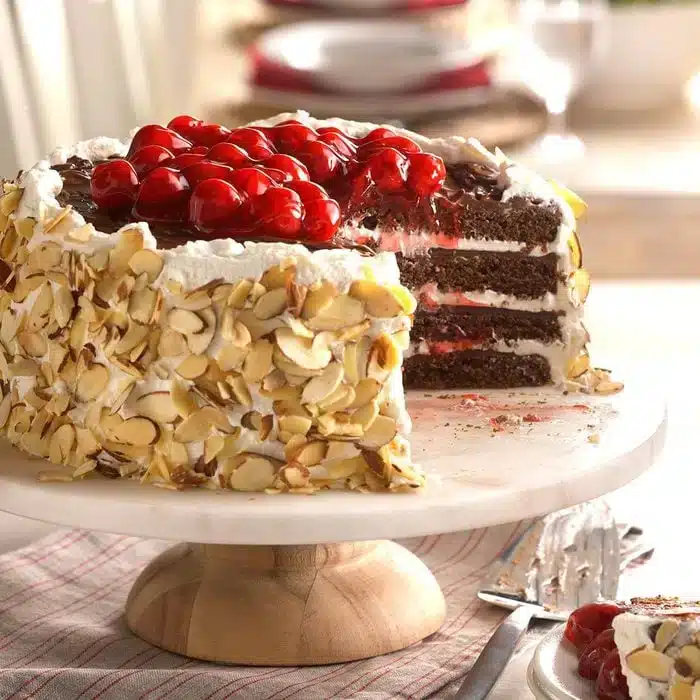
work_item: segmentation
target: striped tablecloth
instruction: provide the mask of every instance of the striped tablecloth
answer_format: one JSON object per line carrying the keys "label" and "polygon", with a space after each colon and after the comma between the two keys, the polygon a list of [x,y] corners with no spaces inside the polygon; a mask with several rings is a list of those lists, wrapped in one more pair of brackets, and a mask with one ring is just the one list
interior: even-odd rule
{"label": "striped tablecloth", "polygon": [[397,698],[449,698],[459,685],[459,680],[502,618],[504,613],[475,599],[477,585],[490,563],[526,526],[526,522],[461,533],[415,539],[402,542],[424,560],[441,583],[448,605],[448,619],[439,632],[415,646],[387,656],[340,665],[306,668],[261,668],[220,666],[188,659],[155,648],[129,633],[122,612],[131,583],[148,561],[170,545],[164,542],[75,530],[60,531],[24,549],[0,557],[0,699],[121,700],[125,698],[215,700],[229,698],[274,699],[352,698],[361,700]]}

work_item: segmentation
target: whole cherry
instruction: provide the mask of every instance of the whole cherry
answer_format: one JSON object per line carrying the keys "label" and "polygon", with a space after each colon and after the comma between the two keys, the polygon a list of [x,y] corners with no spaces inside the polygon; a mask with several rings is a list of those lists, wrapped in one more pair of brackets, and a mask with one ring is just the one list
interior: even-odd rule
{"label": "whole cherry", "polygon": [[390,129],[383,127],[377,127],[369,132],[366,136],[359,140],[362,145],[369,144],[381,140],[392,137],[396,135],[394,131]]}
{"label": "whole cherry", "polygon": [[[166,163],[162,163],[169,167],[183,171],[186,168],[195,163],[201,162],[205,158],[205,154],[201,153],[195,153],[195,148],[192,151],[179,154],[181,155],[176,156]],[[209,149],[204,149],[206,154]]]}
{"label": "whole cherry", "polygon": [[367,166],[372,179],[381,193],[394,193],[404,191],[406,184],[408,166],[408,161],[406,157],[398,151],[392,148],[389,148],[379,151],[368,161]]}
{"label": "whole cherry", "polygon": [[176,155],[188,150],[192,147],[192,142],[183,138],[173,130],[155,124],[142,127],[133,136],[127,156],[128,159],[137,151],[145,146],[152,145],[156,145],[161,146]]}
{"label": "whole cherry", "polygon": [[98,207],[109,210],[117,210],[130,208],[135,201],[139,185],[138,176],[132,164],[125,159],[113,159],[96,165],[93,171],[90,183],[90,188],[92,199]]}
{"label": "whole cherry", "polygon": [[276,170],[283,174],[281,181],[298,180],[310,180],[309,172],[305,165],[295,158],[289,155],[283,154],[275,154],[264,160],[262,164],[266,170]]}
{"label": "whole cherry", "polygon": [[440,190],[444,183],[446,178],[446,170],[445,165],[442,159],[434,155],[426,153],[413,153],[408,156],[408,172],[407,179],[408,187],[420,197],[428,197],[434,194]]}
{"label": "whole cherry", "polygon": [[219,143],[226,141],[232,131],[222,125],[201,123],[193,128],[191,132],[191,139],[194,144],[200,146],[206,146],[210,148]]}
{"label": "whole cherry", "polygon": [[326,190],[315,182],[305,181],[293,181],[285,183],[285,187],[294,190],[300,197],[304,204],[320,199],[328,199],[329,196]]}
{"label": "whole cherry", "polygon": [[146,145],[135,152],[128,158],[133,166],[139,178],[143,178],[144,175],[159,165],[173,160],[173,153],[161,146],[157,145]]}
{"label": "whole cherry", "polygon": [[304,209],[299,195],[292,190],[284,187],[272,187],[253,201],[253,214],[258,220],[258,231],[271,236],[286,238],[296,238],[301,228]]}
{"label": "whole cherry", "polygon": [[202,120],[200,120],[188,115],[179,115],[170,120],[170,121],[167,125],[168,128],[176,132],[188,140],[192,142],[192,134],[197,127],[203,124]]}
{"label": "whole cherry", "polygon": [[354,157],[357,151],[357,145],[347,137],[345,137],[342,133],[334,131],[328,131],[319,134],[318,140],[330,146],[340,155],[349,158]]}
{"label": "whole cherry", "polygon": [[[320,183],[324,183],[336,177],[342,171],[342,162],[336,152],[328,145],[320,141],[312,141],[301,144],[297,147],[295,153],[295,157],[306,166],[311,180]],[[269,161],[273,159],[268,159],[265,166],[270,167]]]}
{"label": "whole cherry", "polygon": [[614,638],[614,630],[611,628],[602,632],[593,639],[586,647],[579,658],[578,669],[579,676],[591,680],[597,679],[602,665],[609,651],[616,648]]}
{"label": "whole cherry", "polygon": [[251,167],[236,169],[225,177],[226,181],[233,185],[240,194],[245,198],[254,198],[262,194],[276,184],[273,179],[259,168]]}
{"label": "whole cherry", "polygon": [[226,180],[230,174],[234,171],[230,166],[205,160],[201,160],[182,169],[182,172],[190,186],[193,188],[201,182],[208,179],[216,178]]}
{"label": "whole cherry", "polygon": [[600,668],[596,684],[596,692],[598,700],[630,700],[629,689],[625,678],[622,672],[619,652],[616,648],[607,653]]}
{"label": "whole cherry", "polygon": [[565,638],[572,643],[580,655],[592,640],[602,632],[611,627],[613,619],[625,610],[615,604],[607,603],[592,603],[580,607],[569,616],[564,633]]}
{"label": "whole cherry", "polygon": [[243,167],[249,165],[251,161],[246,151],[242,148],[232,143],[222,142],[211,147],[207,155],[207,159],[213,161],[220,162],[235,168]]}
{"label": "whole cherry", "polygon": [[233,225],[235,215],[243,200],[235,188],[229,183],[219,179],[209,179],[201,182],[196,186],[189,201],[189,221],[202,232],[210,232]]}
{"label": "whole cherry", "polygon": [[312,129],[297,122],[287,122],[271,128],[268,133],[268,137],[280,152],[296,155],[296,150],[303,144],[316,141],[319,137]]}
{"label": "whole cherry", "polygon": [[406,137],[396,135],[383,139],[379,139],[362,145],[357,152],[357,159],[360,161],[365,161],[369,159],[377,153],[387,148],[392,148],[405,155],[413,153],[417,153],[421,152],[420,147],[414,142]]}
{"label": "whole cherry", "polygon": [[141,183],[133,209],[133,214],[137,217],[152,221],[181,221],[187,219],[187,207],[190,194],[190,185],[182,173],[171,168],[160,166],[148,173]]}
{"label": "whole cherry", "polygon": [[244,149],[252,159],[259,160],[263,160],[269,157],[275,152],[270,141],[260,130],[250,127],[242,127],[232,131],[228,137],[227,142],[235,144]]}
{"label": "whole cherry", "polygon": [[322,242],[330,240],[337,231],[339,227],[341,219],[341,213],[339,205],[334,199],[318,199],[304,202],[305,212],[301,229],[302,235],[305,239],[318,242]]}

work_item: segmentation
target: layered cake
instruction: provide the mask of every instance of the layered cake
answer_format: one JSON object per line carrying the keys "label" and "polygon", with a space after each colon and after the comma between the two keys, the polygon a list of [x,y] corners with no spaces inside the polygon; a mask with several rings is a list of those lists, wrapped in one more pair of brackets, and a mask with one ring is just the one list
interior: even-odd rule
{"label": "layered cake", "polygon": [[619,605],[604,603],[587,605],[574,612],[567,623],[565,636],[576,648],[579,654],[579,676],[596,681],[596,694],[599,700],[700,700],[700,602],[688,602],[673,598],[636,598],[627,603]]}
{"label": "layered cake", "polygon": [[430,141],[409,132],[337,120],[322,122],[300,113],[233,130],[184,116],[136,130],[127,142],[101,137],[61,149],[1,187],[0,220],[3,291],[0,300],[1,427],[8,438],[25,451],[72,469],[72,479],[91,474],[137,478],[173,488],[189,485],[246,490],[310,492],[325,488],[409,490],[422,486],[424,477],[411,461],[401,373],[410,387],[535,385],[573,380],[605,391],[606,377],[589,370],[580,308],[587,290],[572,208],[580,201],[464,138]]}

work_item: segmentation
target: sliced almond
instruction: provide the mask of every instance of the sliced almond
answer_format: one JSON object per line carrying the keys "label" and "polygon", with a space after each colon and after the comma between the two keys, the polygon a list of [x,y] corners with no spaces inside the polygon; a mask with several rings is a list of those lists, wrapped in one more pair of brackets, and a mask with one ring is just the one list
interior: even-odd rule
{"label": "sliced almond", "polygon": [[370,280],[356,280],[351,285],[349,292],[349,296],[364,303],[367,313],[373,317],[384,318],[389,318],[397,316],[404,312],[402,305],[396,297],[392,294],[391,290]]}
{"label": "sliced almond", "polygon": [[279,417],[279,429],[295,435],[305,436],[311,428],[312,424],[312,420],[306,416],[294,415],[284,415]]}
{"label": "sliced almond", "polygon": [[366,461],[359,455],[343,459],[335,459],[324,463],[324,467],[330,479],[345,479],[356,473],[362,474],[368,467]]}
{"label": "sliced almond", "polygon": [[151,419],[159,423],[173,423],[180,415],[170,393],[165,391],[160,391],[143,395],[134,402],[134,409],[137,414]]}
{"label": "sliced almond", "polygon": [[221,370],[225,372],[234,371],[240,371],[247,356],[250,349],[247,347],[239,347],[232,344],[228,344],[223,347],[216,357],[217,362]]}
{"label": "sliced almond", "polygon": [[359,301],[347,295],[338,295],[318,313],[307,321],[308,328],[318,331],[336,331],[348,327],[352,327],[362,322],[365,316],[365,312],[363,304]]}
{"label": "sliced almond", "polygon": [[295,387],[301,384],[305,383],[306,378],[314,377],[320,375],[322,371],[321,369],[307,369],[303,368],[289,360],[282,352],[279,347],[275,347],[273,351],[273,362],[279,371],[283,372],[285,377],[286,382]]}
{"label": "sliced almond", "polygon": [[226,382],[231,388],[234,397],[239,404],[245,407],[250,407],[252,404],[252,398],[245,379],[239,374],[228,376]]}
{"label": "sliced almond", "polygon": [[341,384],[336,390],[322,401],[317,404],[318,410],[327,413],[333,413],[346,410],[354,402],[355,394],[353,387],[346,384]]}
{"label": "sliced almond", "polygon": [[229,481],[231,488],[240,491],[261,491],[272,485],[277,470],[275,465],[271,460],[261,456],[251,454],[247,454],[239,465],[232,471]]}
{"label": "sliced almond", "polygon": [[54,293],[54,312],[55,318],[60,328],[66,327],[70,321],[75,306],[75,302],[71,291],[65,287],[58,287]]}
{"label": "sliced almond", "polygon": [[253,311],[256,317],[261,320],[267,320],[282,313],[287,306],[287,297],[285,288],[278,288],[267,292],[258,299],[253,307]]}
{"label": "sliced almond", "polygon": [[8,216],[13,213],[18,206],[22,197],[22,190],[18,189],[11,190],[0,197],[0,213],[5,216]]}
{"label": "sliced almond", "polygon": [[573,302],[577,305],[583,305],[587,299],[590,289],[590,275],[585,268],[579,268],[569,275],[569,285]]}
{"label": "sliced almond", "polygon": [[186,418],[194,412],[197,408],[197,404],[194,398],[186,388],[180,383],[176,381],[172,384],[170,393],[173,404],[181,417]]}
{"label": "sliced almond", "polygon": [[216,315],[213,309],[205,309],[199,312],[205,323],[205,327],[202,331],[190,334],[186,338],[188,347],[192,353],[199,355],[203,354],[209,347],[216,333],[217,323]]}
{"label": "sliced almond", "polygon": [[204,407],[196,410],[186,418],[176,429],[173,436],[176,441],[186,443],[204,441],[209,436],[213,427],[209,413],[210,407]]}
{"label": "sliced almond", "polygon": [[159,430],[156,424],[152,420],[142,417],[134,417],[125,420],[113,430],[112,434],[116,441],[135,446],[145,446],[153,444],[158,440],[159,434]]}
{"label": "sliced almond", "polygon": [[69,424],[65,424],[58,428],[51,437],[49,444],[49,459],[55,464],[66,464],[75,444],[76,435],[73,426]]}
{"label": "sliced almond", "polygon": [[338,292],[334,285],[328,281],[325,280],[309,290],[305,299],[301,314],[303,318],[307,320],[316,316],[338,296]]}
{"label": "sliced almond", "polygon": [[393,468],[386,448],[382,448],[376,451],[366,450],[362,450],[362,457],[368,465],[370,471],[378,477],[384,485],[391,482],[393,473]]}
{"label": "sliced almond", "polygon": [[153,283],[159,276],[164,266],[164,262],[160,254],[152,250],[144,249],[135,253],[130,259],[128,264],[133,273],[137,276],[142,274],[146,274],[149,283]]}
{"label": "sliced almond", "polygon": [[164,328],[161,334],[158,344],[158,354],[162,357],[176,357],[185,354],[188,350],[185,338],[179,333],[169,328]]}
{"label": "sliced almond", "polygon": [[302,395],[302,401],[305,403],[319,403],[335,392],[344,378],[344,367],[339,363],[332,361],[323,371],[320,375],[311,379],[304,388]]}
{"label": "sliced almond", "polygon": [[694,692],[692,684],[693,682],[693,678],[686,679],[681,679],[677,681],[669,687],[668,700],[694,700]]}
{"label": "sliced almond", "polygon": [[292,455],[292,460],[297,462],[305,466],[312,466],[320,463],[325,458],[327,450],[327,442],[319,440],[315,440],[304,444]]}
{"label": "sliced almond", "polygon": [[100,364],[94,364],[79,374],[76,389],[76,394],[79,400],[84,403],[94,400],[101,395],[108,385],[110,376],[108,369]]}
{"label": "sliced almond", "polygon": [[674,660],[670,657],[650,648],[642,648],[632,652],[626,656],[626,661],[629,669],[638,675],[646,679],[661,682],[668,682],[673,668]]}
{"label": "sliced almond", "polygon": [[240,309],[244,308],[248,296],[253,288],[253,280],[241,280],[234,285],[226,304],[231,308]]}
{"label": "sliced almond", "polygon": [[207,357],[203,355],[190,355],[178,365],[175,372],[185,379],[193,380],[204,375],[209,366],[209,361]]}
{"label": "sliced almond", "polygon": [[289,361],[303,369],[316,370],[325,368],[329,363],[332,356],[329,344],[330,338],[321,332],[312,340],[298,336],[289,328],[279,328],[275,332],[276,341],[279,348]]}
{"label": "sliced almond", "polygon": [[143,248],[144,241],[143,234],[138,227],[134,227],[126,229],[121,229],[117,245],[109,252],[109,268],[111,273],[114,277],[118,277],[124,274],[128,269],[129,262],[134,254]]}
{"label": "sliced almond", "polygon": [[224,338],[237,347],[244,347],[248,345],[252,342],[252,338],[250,332],[242,321],[234,319],[232,310],[228,309],[224,314],[223,318],[227,323],[222,322],[222,334]]}
{"label": "sliced almond", "polygon": [[576,357],[568,362],[567,371],[567,378],[574,379],[580,377],[589,370],[591,365],[590,361],[590,357],[587,351],[584,348]]}
{"label": "sliced almond", "polygon": [[273,345],[267,339],[260,339],[253,344],[245,359],[242,372],[244,378],[250,383],[259,383],[267,374],[273,370]]}
{"label": "sliced almond", "polygon": [[140,324],[135,322],[130,322],[127,331],[115,346],[113,350],[115,354],[120,355],[128,353],[146,340],[150,329],[147,325]]}
{"label": "sliced almond", "polygon": [[407,315],[413,315],[417,306],[417,300],[409,290],[401,285],[392,285],[387,288],[401,306],[403,313]]}
{"label": "sliced almond", "polygon": [[654,638],[654,646],[657,651],[664,652],[676,636],[679,630],[680,626],[679,622],[671,617],[661,622],[656,632]]}
{"label": "sliced almond", "polygon": [[204,460],[207,464],[213,461],[224,449],[226,440],[223,436],[215,435],[206,439],[204,446]]}
{"label": "sliced almond", "polygon": [[378,403],[374,400],[372,400],[356,410],[351,415],[351,422],[361,424],[366,435],[376,419],[379,415],[379,408]]}
{"label": "sliced almond", "polygon": [[301,314],[305,301],[308,290],[306,287],[298,284],[294,278],[290,278],[287,282],[285,289],[286,293],[286,307],[291,317],[298,318]]}
{"label": "sliced almond", "polygon": [[146,288],[140,291],[132,293],[129,299],[128,312],[132,319],[142,324],[146,324],[150,323],[155,310],[158,296],[156,291],[149,288]]}
{"label": "sliced almond", "polygon": [[570,257],[571,264],[573,268],[577,269],[582,267],[582,249],[580,241],[576,232],[572,231],[567,241]]}
{"label": "sliced almond", "polygon": [[267,269],[259,282],[268,290],[274,290],[280,288],[285,288],[288,280],[294,277],[296,270],[295,266],[291,265],[283,268],[282,265],[276,265]]}
{"label": "sliced almond", "polygon": [[168,325],[174,330],[185,335],[202,331],[204,328],[204,321],[195,312],[184,309],[174,308],[168,313],[167,320]]}
{"label": "sliced almond", "polygon": [[380,415],[375,418],[370,427],[364,434],[359,443],[361,446],[369,449],[377,449],[391,442],[395,437],[398,431],[396,421],[392,418]]}
{"label": "sliced almond", "polygon": [[360,408],[377,397],[381,389],[381,385],[376,379],[368,378],[360,381],[355,385],[355,398],[352,404],[348,408],[353,409]]}
{"label": "sliced almond", "polygon": [[18,334],[17,338],[19,343],[26,353],[28,355],[32,357],[42,357],[48,352],[48,346],[46,338],[42,333],[23,332]]}
{"label": "sliced almond", "polygon": [[683,659],[688,664],[692,670],[693,677],[700,678],[700,648],[693,645],[684,645],[680,651],[679,658]]}
{"label": "sliced almond", "polygon": [[310,480],[311,474],[310,470],[305,466],[298,463],[294,463],[283,466],[279,473],[280,478],[289,488],[302,488],[308,485]]}
{"label": "sliced almond", "polygon": [[402,354],[390,335],[386,333],[382,333],[373,340],[369,353],[369,359],[367,367],[367,377],[375,379],[381,383],[385,381],[389,373],[400,366],[402,359]]}

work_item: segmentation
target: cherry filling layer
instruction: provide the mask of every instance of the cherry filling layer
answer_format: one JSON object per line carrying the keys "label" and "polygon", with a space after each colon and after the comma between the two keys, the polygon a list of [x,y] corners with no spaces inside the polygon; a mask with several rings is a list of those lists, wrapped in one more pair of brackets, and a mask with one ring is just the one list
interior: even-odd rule
{"label": "cherry filling layer", "polygon": [[436,198],[448,199],[443,189],[447,175],[445,163],[435,155],[424,153],[415,142],[386,128],[376,128],[361,139],[352,138],[332,126],[315,130],[293,120],[271,127],[229,129],[182,115],[171,120],[167,127],[149,124],[136,132],[126,156],[96,164],[90,178],[90,196],[100,211],[116,218],[130,217],[160,224],[179,224],[193,229],[201,238],[240,237],[249,239],[276,238],[324,243],[334,237],[343,219],[360,218],[365,212],[384,208],[396,212],[420,211],[434,219]]}

